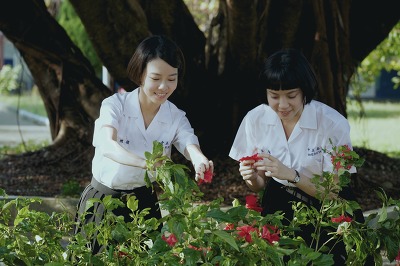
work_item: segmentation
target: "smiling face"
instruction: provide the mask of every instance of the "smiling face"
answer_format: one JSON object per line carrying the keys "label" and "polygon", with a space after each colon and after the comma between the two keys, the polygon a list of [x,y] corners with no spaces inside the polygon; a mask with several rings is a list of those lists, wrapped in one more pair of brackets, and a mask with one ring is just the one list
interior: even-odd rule
{"label": "smiling face", "polygon": [[273,90],[267,89],[267,97],[269,106],[277,113],[282,122],[292,122],[296,123],[299,119],[304,108],[303,94],[300,88],[294,88],[296,89],[284,90]]}
{"label": "smiling face", "polygon": [[141,104],[160,105],[165,102],[174,91],[177,87],[178,81],[178,69],[171,66],[163,60],[159,58],[149,61],[143,75],[140,93],[139,96]]}

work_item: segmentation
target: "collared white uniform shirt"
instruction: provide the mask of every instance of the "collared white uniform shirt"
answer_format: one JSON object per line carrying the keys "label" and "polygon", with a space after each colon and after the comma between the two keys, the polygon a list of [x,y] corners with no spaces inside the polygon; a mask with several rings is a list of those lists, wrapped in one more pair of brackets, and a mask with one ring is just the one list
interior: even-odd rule
{"label": "collared white uniform shirt", "polygon": [[[256,153],[268,153],[278,159],[285,165],[290,168],[297,170],[305,176],[311,178],[315,175],[321,175],[325,172],[333,172],[333,167],[330,156],[322,150],[332,151],[332,145],[337,146],[348,145],[351,149],[350,130],[350,126],[346,118],[334,109],[320,102],[312,100],[309,104],[306,104],[299,120],[296,124],[288,140],[287,141],[283,126],[279,117],[271,107],[265,104],[262,104],[249,111],[244,118],[238,130],[229,154],[230,157],[238,161],[242,157],[252,155]],[[285,180],[274,178],[276,181],[288,186],[295,186]],[[350,172],[356,172],[355,167],[351,167]],[[329,140],[333,141],[331,146]]]}
{"label": "collared white uniform shirt", "polygon": [[153,141],[157,141],[163,144],[165,154],[170,158],[172,145],[174,145],[180,153],[184,154],[185,148],[191,144],[199,145],[199,141],[184,112],[176,107],[173,103],[167,101],[160,106],[160,109],[147,129],[145,127],[138,96],[139,88],[131,92],[117,93],[103,100],[100,111],[100,116],[95,122],[95,126],[93,138],[93,145],[96,149],[92,164],[92,169],[93,177],[98,181],[111,188],[128,190],[146,185],[144,178],[145,170],[141,168],[120,164],[102,155],[100,151],[102,141],[99,137],[99,130],[105,125],[111,126],[117,130],[117,141],[121,146],[140,157],[145,158],[145,152],[152,152],[153,146]]}

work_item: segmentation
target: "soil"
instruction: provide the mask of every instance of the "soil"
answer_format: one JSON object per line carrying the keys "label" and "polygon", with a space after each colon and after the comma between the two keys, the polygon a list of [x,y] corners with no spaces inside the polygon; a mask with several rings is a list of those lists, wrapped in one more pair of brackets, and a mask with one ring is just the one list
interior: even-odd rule
{"label": "soil", "polygon": [[[27,155],[12,155],[4,156],[0,161],[0,188],[5,190],[8,195],[25,196],[56,197],[64,194],[78,196],[85,186],[89,183],[91,177],[89,165],[82,165],[82,160],[72,157],[60,168],[50,164],[39,164],[45,154],[41,153],[31,153]],[[356,152],[365,159],[364,165],[358,169],[358,173],[352,178],[351,185],[355,193],[357,200],[364,211],[380,208],[383,204],[376,191],[382,188],[389,198],[400,199],[400,158],[391,158],[380,152],[361,148],[355,148]],[[228,157],[213,158],[215,169],[215,175],[211,184],[204,184],[199,187],[204,194],[203,198],[204,202],[210,201],[222,196],[225,205],[231,205],[232,201],[236,198],[243,202],[246,195],[252,193],[247,187],[239,175],[237,163]],[[173,158],[174,162],[187,164],[179,157]]]}

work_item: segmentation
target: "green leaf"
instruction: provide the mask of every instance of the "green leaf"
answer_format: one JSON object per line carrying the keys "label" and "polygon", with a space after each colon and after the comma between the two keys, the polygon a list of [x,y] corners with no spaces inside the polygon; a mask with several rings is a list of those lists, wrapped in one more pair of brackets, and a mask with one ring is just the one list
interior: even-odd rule
{"label": "green leaf", "polygon": [[379,219],[378,222],[380,223],[386,220],[387,218],[387,209],[388,208],[384,207],[383,208],[382,207],[379,215]]}
{"label": "green leaf", "polygon": [[139,202],[133,194],[132,196],[130,196],[127,202],[127,207],[134,212],[138,209],[138,204]]}
{"label": "green leaf", "polygon": [[239,251],[239,247],[238,247],[236,242],[235,241],[235,240],[231,235],[224,231],[218,230],[211,232],[219,238],[226,242],[236,250]]}
{"label": "green leaf", "polygon": [[226,214],[226,213],[219,209],[212,209],[206,213],[206,217],[212,218],[220,222],[224,222],[231,223],[235,222],[235,219],[227,215]]}
{"label": "green leaf", "polygon": [[243,206],[237,206],[239,207],[230,208],[226,213],[226,215],[228,215],[232,217],[232,218],[236,220],[240,220],[244,219],[249,212],[249,211],[250,210]]}
{"label": "green leaf", "polygon": [[129,235],[129,230],[124,226],[120,223],[118,223],[114,228],[111,233],[112,234],[112,238],[121,243],[122,243],[126,240]]}
{"label": "green leaf", "polygon": [[183,250],[183,252],[185,260],[185,265],[196,265],[196,261],[197,263],[199,261],[201,257],[201,253],[200,252],[190,248],[187,248]]}
{"label": "green leaf", "polygon": [[25,219],[26,216],[29,212],[29,207],[24,207],[19,210],[14,222],[14,226],[16,226]]}

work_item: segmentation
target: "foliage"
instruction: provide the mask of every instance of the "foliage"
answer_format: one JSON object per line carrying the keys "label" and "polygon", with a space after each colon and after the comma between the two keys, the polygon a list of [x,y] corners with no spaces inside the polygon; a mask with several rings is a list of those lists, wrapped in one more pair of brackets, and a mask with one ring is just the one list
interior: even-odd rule
{"label": "foliage", "polygon": [[61,195],[63,196],[67,196],[71,197],[78,196],[78,198],[82,191],[82,190],[80,186],[79,182],[78,182],[74,180],[69,180],[62,185],[61,191]]}
{"label": "foliage", "polygon": [[[18,198],[10,200],[6,198],[0,201],[0,262],[5,262],[9,265],[42,265],[47,262],[56,261],[63,261],[65,251],[61,243],[63,237],[69,234],[69,229],[72,225],[68,213],[56,213],[48,214],[44,212],[36,211],[30,208],[31,204],[36,203],[40,203],[40,199],[36,198]],[[4,190],[0,189],[0,197],[6,196]]]}
{"label": "foliage", "polygon": [[21,65],[18,65],[14,67],[12,67],[9,65],[4,65],[0,70],[0,94],[8,94],[13,91],[17,89],[19,89],[19,79],[21,71]]}
{"label": "foliage", "polygon": [[19,143],[18,145],[12,146],[4,145],[0,146],[0,159],[7,155],[14,154],[20,154],[26,152],[30,152],[38,150],[43,148],[49,145],[48,141],[37,142],[37,141],[30,140],[28,141]]}
{"label": "foliage", "polygon": [[80,49],[83,53],[89,60],[94,68],[96,73],[98,77],[101,77],[102,64],[94,49],[92,44],[82,23],[79,17],[68,0],[64,1],[61,1],[61,5],[60,10],[57,16],[57,20],[60,25],[64,28],[71,39]]}
{"label": "foliage", "polygon": [[207,36],[208,32],[210,23],[213,18],[216,14],[218,9],[218,1],[216,0],[209,0],[205,1],[195,0],[184,0],[184,1],[186,5],[189,9],[194,19],[200,30],[206,34]]}
{"label": "foliage", "polygon": [[[150,176],[154,176],[163,193],[159,197],[160,208],[166,213],[160,220],[144,218],[148,210],[138,211],[138,202],[134,195],[127,199],[127,205],[132,211],[133,222],[125,223],[122,217],[113,214],[112,210],[123,204],[121,200],[107,196],[101,202],[107,210],[105,217],[99,225],[88,223],[83,227],[84,234],[73,235],[69,233],[73,223],[56,214],[50,216],[30,211],[28,199],[16,199],[8,202],[0,201],[0,215],[2,230],[0,240],[0,261],[28,265],[38,264],[45,265],[310,265],[333,265],[333,260],[326,246],[327,242],[319,243],[319,233],[324,229],[329,231],[330,241],[337,242],[344,241],[349,258],[348,264],[361,266],[368,254],[373,255],[378,265],[383,263],[379,252],[386,251],[390,261],[394,261],[398,255],[400,235],[400,218],[398,214],[400,202],[386,198],[383,191],[379,192],[383,202],[381,211],[368,217],[364,224],[352,220],[351,216],[358,207],[356,203],[347,201],[338,197],[331,197],[331,193],[336,192],[349,183],[349,169],[353,166],[360,166],[364,160],[346,146],[335,147],[331,153],[333,172],[324,172],[323,176],[316,176],[313,180],[321,189],[319,195],[322,204],[320,209],[309,207],[299,202],[293,203],[295,217],[288,226],[283,226],[283,214],[278,212],[273,215],[262,216],[254,194],[246,198],[246,206],[234,199],[231,209],[221,209],[221,199],[217,199],[207,204],[198,204],[202,195],[196,182],[188,176],[186,166],[173,163],[169,158],[163,155],[163,149],[160,143],[154,142],[153,153],[145,153],[147,165],[146,180],[150,184]],[[302,238],[294,236],[294,232],[302,226],[312,223],[315,227],[314,243],[313,247],[308,246]],[[107,247],[97,255],[92,255],[90,248],[90,240],[96,236],[99,243]],[[64,250],[58,243],[63,235],[69,235],[69,243]],[[15,206],[18,211],[16,218],[11,218],[10,206]],[[336,174],[340,179],[339,185],[334,185],[333,179]],[[387,211],[389,206],[394,206],[396,211],[389,215]],[[91,200],[87,208],[99,200]],[[162,224],[161,233],[156,229]]]}
{"label": "foliage", "polygon": [[397,76],[392,79],[395,88],[399,88],[400,84],[400,23],[399,21],[386,38],[386,39],[379,44],[361,63],[358,67],[355,76],[354,74],[351,81],[352,93],[357,97],[359,97],[361,93],[365,91],[375,83],[376,79],[380,74],[382,70],[390,71],[392,70],[397,71]]}

